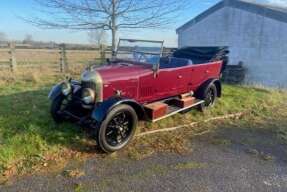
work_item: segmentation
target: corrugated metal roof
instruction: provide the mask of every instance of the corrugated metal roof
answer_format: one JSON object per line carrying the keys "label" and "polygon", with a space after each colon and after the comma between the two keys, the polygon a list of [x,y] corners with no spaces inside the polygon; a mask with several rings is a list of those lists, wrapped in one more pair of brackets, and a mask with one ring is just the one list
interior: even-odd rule
{"label": "corrugated metal roof", "polygon": [[181,30],[183,30],[188,27],[190,27],[197,23],[201,21],[218,10],[224,7],[231,7],[240,9],[257,14],[277,20],[282,22],[286,22],[287,24],[287,7],[282,7],[271,4],[256,3],[252,1],[246,0],[223,0],[207,10],[197,16],[177,29],[177,33]]}

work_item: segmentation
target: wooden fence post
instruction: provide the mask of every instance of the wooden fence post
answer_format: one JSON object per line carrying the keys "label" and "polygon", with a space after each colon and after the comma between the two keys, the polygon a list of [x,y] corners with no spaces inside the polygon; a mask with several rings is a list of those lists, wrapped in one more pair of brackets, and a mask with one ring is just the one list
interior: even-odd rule
{"label": "wooden fence post", "polygon": [[105,52],[106,50],[105,45],[101,44],[100,47],[100,54],[101,64],[105,62],[106,56]]}
{"label": "wooden fence post", "polygon": [[14,72],[16,71],[17,64],[15,52],[16,52],[15,45],[15,43],[14,42],[10,42],[9,44],[10,52],[9,50],[10,58],[10,69],[13,73]]}
{"label": "wooden fence post", "polygon": [[68,70],[68,66],[66,54],[66,45],[64,44],[60,44],[60,72],[63,73],[67,72]]}

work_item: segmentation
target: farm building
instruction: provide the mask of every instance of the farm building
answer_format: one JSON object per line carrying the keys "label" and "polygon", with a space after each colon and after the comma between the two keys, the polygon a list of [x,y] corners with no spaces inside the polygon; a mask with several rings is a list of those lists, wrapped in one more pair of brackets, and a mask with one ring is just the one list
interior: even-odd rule
{"label": "farm building", "polygon": [[268,4],[258,4],[253,2],[240,0],[223,0],[217,4],[177,29],[179,47],[192,46],[228,46],[230,51],[230,65],[236,65],[242,62],[247,70],[245,79],[245,83],[283,88],[287,88],[287,8],[278,7]]}

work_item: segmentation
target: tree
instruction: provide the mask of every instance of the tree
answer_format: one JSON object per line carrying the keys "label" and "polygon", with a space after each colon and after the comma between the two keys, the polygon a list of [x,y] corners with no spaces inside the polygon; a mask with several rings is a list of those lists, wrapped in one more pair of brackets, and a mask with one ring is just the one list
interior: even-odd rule
{"label": "tree", "polygon": [[28,20],[39,26],[45,28],[74,29],[72,30],[107,30],[111,32],[112,40],[112,49],[114,52],[116,45],[116,39],[118,31],[122,29],[156,28],[164,26],[171,23],[177,18],[177,14],[184,9],[188,2],[188,0],[44,0],[46,1],[39,0],[35,0],[42,9],[40,15]]}
{"label": "tree", "polygon": [[99,46],[103,44],[106,44],[107,42],[107,35],[105,30],[100,29],[96,29],[94,30],[90,30],[88,33],[89,41],[94,44],[97,44],[95,45]]}

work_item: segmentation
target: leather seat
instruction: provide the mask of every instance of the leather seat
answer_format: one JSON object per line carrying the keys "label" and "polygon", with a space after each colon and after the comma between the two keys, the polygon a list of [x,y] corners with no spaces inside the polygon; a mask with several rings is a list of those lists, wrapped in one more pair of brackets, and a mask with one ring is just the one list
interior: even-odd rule
{"label": "leather seat", "polygon": [[173,68],[182,67],[192,64],[192,61],[188,59],[172,57],[162,57],[160,60],[160,69]]}

